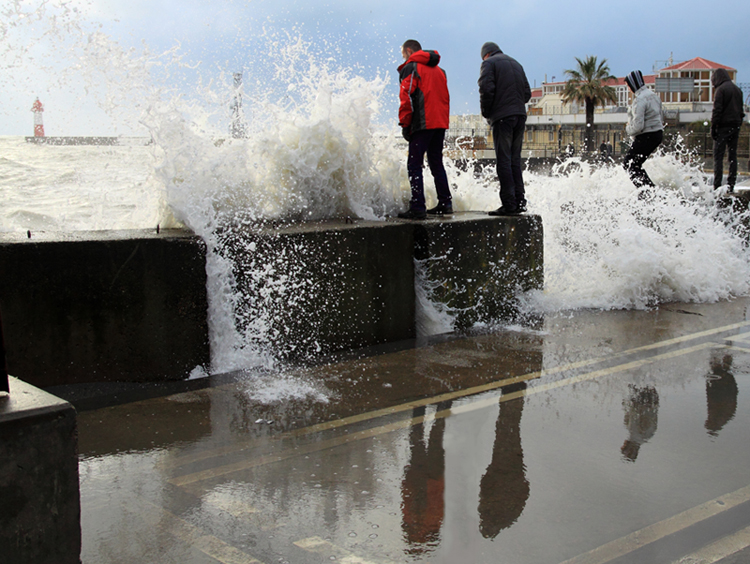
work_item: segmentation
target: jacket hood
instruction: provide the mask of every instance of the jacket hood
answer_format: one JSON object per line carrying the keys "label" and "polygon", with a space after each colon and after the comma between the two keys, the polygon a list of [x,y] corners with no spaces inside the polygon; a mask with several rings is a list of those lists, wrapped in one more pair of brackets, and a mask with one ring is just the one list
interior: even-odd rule
{"label": "jacket hood", "polygon": [[440,61],[440,56],[438,52],[434,50],[421,50],[412,54],[407,61],[398,67],[399,72],[404,66],[410,63],[418,63],[433,67],[437,66]]}
{"label": "jacket hood", "polygon": [[625,78],[626,83],[632,92],[636,92],[645,85],[645,82],[641,70],[634,70],[629,73]]}
{"label": "jacket hood", "polygon": [[502,53],[501,49],[499,47],[496,43],[492,42],[487,42],[482,45],[480,54],[482,59],[487,55],[492,55],[499,52]]}
{"label": "jacket hood", "polygon": [[714,71],[711,81],[713,86],[716,87],[725,82],[731,80],[727,71],[723,68],[719,68]]}

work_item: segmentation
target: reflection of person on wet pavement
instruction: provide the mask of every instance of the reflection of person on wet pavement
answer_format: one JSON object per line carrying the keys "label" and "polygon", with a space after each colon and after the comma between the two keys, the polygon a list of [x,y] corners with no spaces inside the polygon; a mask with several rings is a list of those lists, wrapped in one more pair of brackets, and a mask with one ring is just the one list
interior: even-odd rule
{"label": "reflection of person on wet pavement", "polygon": [[[530,492],[530,487],[525,475],[520,433],[520,423],[524,403],[522,397],[508,401],[501,401],[496,426],[496,432],[492,458],[480,482],[480,489],[478,509],[480,521],[480,532],[484,538],[495,538],[500,531],[509,527],[516,521],[523,511]],[[525,389],[527,385],[523,382],[504,388],[506,394]]]}
{"label": "reflection of person on wet pavement", "polygon": [[705,427],[710,435],[717,436],[719,432],[736,414],[738,389],[732,370],[733,357],[726,353],[722,359],[712,358],[710,364],[711,372],[706,381],[707,415]]}
{"label": "reflection of person on wet pavement", "polygon": [[[445,463],[445,452],[443,443],[445,427],[445,417],[438,417],[432,424],[426,445],[424,438],[425,424],[413,425],[410,432],[410,442],[411,460],[406,468],[402,484],[402,527],[405,538],[410,547],[410,554],[421,554],[435,547],[439,538],[444,515]],[[437,413],[450,408],[451,402],[440,402],[437,406]],[[413,417],[425,416],[425,406],[414,409]]]}
{"label": "reflection of person on wet pavement", "polygon": [[658,392],[652,387],[638,387],[631,384],[629,397],[622,402],[625,412],[624,422],[629,434],[628,438],[621,447],[621,451],[625,459],[634,462],[637,458],[641,446],[653,437],[657,429],[659,399]]}

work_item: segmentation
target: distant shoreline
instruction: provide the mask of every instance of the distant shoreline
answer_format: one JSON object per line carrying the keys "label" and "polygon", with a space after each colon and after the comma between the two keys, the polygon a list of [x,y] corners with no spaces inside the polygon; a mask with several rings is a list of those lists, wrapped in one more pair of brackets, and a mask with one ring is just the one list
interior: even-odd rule
{"label": "distant shoreline", "polygon": [[47,137],[25,136],[25,142],[40,145],[120,145],[120,137],[102,136],[81,136]]}

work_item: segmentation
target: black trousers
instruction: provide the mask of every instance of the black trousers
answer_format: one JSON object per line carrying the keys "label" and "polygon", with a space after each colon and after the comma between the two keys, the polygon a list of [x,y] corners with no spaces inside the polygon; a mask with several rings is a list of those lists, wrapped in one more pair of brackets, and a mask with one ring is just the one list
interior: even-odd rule
{"label": "black trousers", "polygon": [[521,155],[526,119],[525,115],[504,117],[492,124],[496,158],[496,169],[500,185],[500,197],[502,206],[509,210],[514,210],[526,204],[525,191],[522,173],[522,160]]}
{"label": "black trousers", "polygon": [[410,209],[421,211],[426,210],[423,182],[423,164],[425,152],[427,155],[428,165],[435,181],[438,202],[448,205],[452,203],[452,199],[445,169],[443,164],[442,155],[445,133],[445,129],[429,129],[416,132],[410,137],[407,166],[411,189]]}
{"label": "black trousers", "polygon": [[725,126],[717,128],[714,144],[713,159],[714,157],[714,179],[713,186],[715,190],[722,185],[723,173],[723,162],[725,151],[728,151],[728,175],[727,182],[731,190],[735,186],[737,174],[737,150],[740,126]]}
{"label": "black trousers", "polygon": [[637,187],[648,186],[655,187],[654,183],[643,169],[642,165],[661,143],[663,139],[663,130],[654,132],[644,133],[636,136],[629,150],[624,159],[623,164],[631,179]]}

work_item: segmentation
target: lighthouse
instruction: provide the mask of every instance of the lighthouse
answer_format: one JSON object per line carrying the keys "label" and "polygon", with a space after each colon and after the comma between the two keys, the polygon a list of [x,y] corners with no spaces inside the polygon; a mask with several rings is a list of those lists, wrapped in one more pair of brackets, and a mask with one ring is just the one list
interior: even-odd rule
{"label": "lighthouse", "polygon": [[42,114],[44,110],[43,106],[37,97],[37,99],[32,106],[31,110],[34,114],[34,137],[43,137],[46,135],[44,133],[43,118]]}

